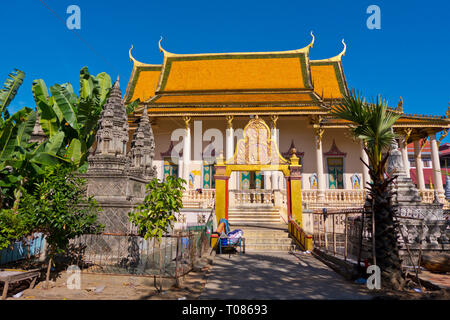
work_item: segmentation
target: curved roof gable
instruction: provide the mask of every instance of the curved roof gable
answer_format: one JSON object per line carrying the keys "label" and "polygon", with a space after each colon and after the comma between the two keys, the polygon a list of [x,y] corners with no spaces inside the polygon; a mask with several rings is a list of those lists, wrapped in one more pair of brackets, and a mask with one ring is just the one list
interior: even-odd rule
{"label": "curved roof gable", "polygon": [[191,92],[272,90],[299,90],[312,89],[309,72],[308,54],[313,42],[304,48],[296,50],[271,52],[237,53],[191,54],[175,54],[165,51],[160,44],[160,49],[164,54],[164,61],[160,79],[156,93]]}

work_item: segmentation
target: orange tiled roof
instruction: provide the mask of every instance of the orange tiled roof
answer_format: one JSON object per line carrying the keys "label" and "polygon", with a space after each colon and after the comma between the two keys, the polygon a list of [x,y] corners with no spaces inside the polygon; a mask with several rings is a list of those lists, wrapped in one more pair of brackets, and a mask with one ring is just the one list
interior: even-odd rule
{"label": "orange tiled roof", "polygon": [[284,53],[280,54],[251,54],[231,55],[225,54],[221,55],[181,56],[168,57],[163,68],[163,73],[158,88],[158,92],[189,91],[213,91],[236,90],[258,90],[265,89],[269,90],[284,89],[298,90],[309,88],[309,78],[306,72],[306,58],[305,53]]}
{"label": "orange tiled roof", "polygon": [[341,62],[336,61],[332,62],[317,62],[312,60],[310,63],[310,67],[312,80],[315,92],[324,99],[340,99],[347,93],[347,89],[345,84],[345,80],[340,63]]}

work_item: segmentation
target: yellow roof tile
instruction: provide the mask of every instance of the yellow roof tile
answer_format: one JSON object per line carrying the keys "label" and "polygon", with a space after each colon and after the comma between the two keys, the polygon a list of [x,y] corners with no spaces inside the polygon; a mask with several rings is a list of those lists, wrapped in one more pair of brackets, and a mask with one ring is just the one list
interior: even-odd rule
{"label": "yellow roof tile", "polygon": [[167,57],[159,88],[159,92],[184,91],[204,91],[269,89],[304,89],[309,87],[309,83],[304,53],[289,53],[291,54],[231,55],[195,56],[187,57]]}

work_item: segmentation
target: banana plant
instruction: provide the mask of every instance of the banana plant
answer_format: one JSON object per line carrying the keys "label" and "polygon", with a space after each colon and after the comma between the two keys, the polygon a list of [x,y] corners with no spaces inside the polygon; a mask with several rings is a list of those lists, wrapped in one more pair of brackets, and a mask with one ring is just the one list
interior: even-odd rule
{"label": "banana plant", "polygon": [[0,92],[0,114],[9,115],[4,118],[0,117],[0,200],[6,197],[8,201],[17,196],[21,192],[17,192],[23,185],[25,180],[30,179],[43,173],[44,166],[53,166],[60,162],[68,162],[58,154],[63,142],[64,132],[54,134],[53,137],[40,143],[30,143],[29,140],[36,121],[36,112],[29,108],[25,107],[10,116],[7,108],[16,95],[18,90],[24,79],[25,73],[19,70],[15,70],[9,76]]}
{"label": "banana plant", "polygon": [[[64,132],[64,144],[65,148],[62,156],[74,163],[75,165],[80,166],[86,163],[88,150],[95,141],[95,132],[100,115],[107,98],[112,85],[110,76],[104,72],[99,74],[95,77],[89,73],[88,68],[85,67],[80,70],[80,88],[78,97],[74,92],[73,87],[68,83],[60,85],[56,84],[48,90],[43,79],[34,80],[32,90],[39,114],[41,126],[46,135],[50,138],[60,131]],[[48,92],[50,90],[51,97]]]}
{"label": "banana plant", "polygon": [[22,70],[14,69],[9,75],[3,86],[0,90],[0,128],[4,120],[1,115],[3,115],[5,119],[10,118],[9,113],[7,108],[11,102],[13,100],[25,77],[25,74]]}

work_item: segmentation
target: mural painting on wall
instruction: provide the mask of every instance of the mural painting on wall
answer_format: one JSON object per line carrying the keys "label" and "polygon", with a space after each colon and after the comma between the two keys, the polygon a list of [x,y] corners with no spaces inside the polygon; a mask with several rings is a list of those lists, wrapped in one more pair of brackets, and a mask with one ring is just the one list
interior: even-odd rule
{"label": "mural painting on wall", "polygon": [[318,181],[317,174],[315,173],[311,175],[309,179],[310,183],[310,188],[313,189],[317,189],[318,187]]}
{"label": "mural painting on wall", "polygon": [[196,179],[197,181],[200,176],[201,178],[201,171],[199,170],[194,170],[190,172],[189,177],[189,187],[192,189],[194,189],[196,185]]}
{"label": "mural painting on wall", "polygon": [[355,173],[355,174],[351,176],[351,181],[353,190],[354,189],[360,189],[361,187],[361,179],[360,175],[359,175]]}
{"label": "mural painting on wall", "polygon": [[329,189],[343,189],[343,158],[328,158],[327,161],[328,169],[329,185]]}

